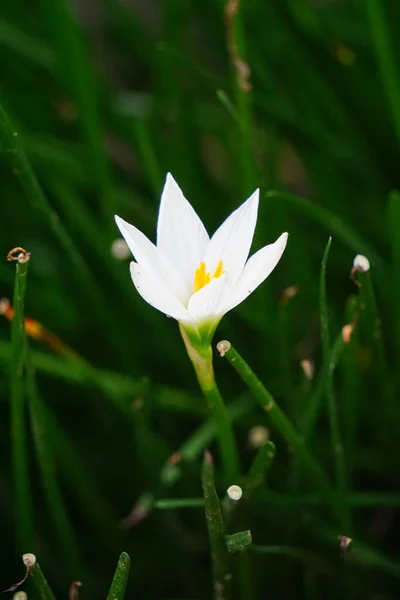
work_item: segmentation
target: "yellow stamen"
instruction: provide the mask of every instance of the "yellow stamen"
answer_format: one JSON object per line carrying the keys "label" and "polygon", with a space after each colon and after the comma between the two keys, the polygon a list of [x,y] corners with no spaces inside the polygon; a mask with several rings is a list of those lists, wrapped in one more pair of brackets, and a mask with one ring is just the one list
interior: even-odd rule
{"label": "yellow stamen", "polygon": [[217,266],[213,276],[211,277],[210,273],[206,271],[206,265],[204,261],[200,262],[200,266],[195,272],[193,292],[194,293],[200,290],[212,280],[218,278],[224,273],[222,260],[220,260]]}

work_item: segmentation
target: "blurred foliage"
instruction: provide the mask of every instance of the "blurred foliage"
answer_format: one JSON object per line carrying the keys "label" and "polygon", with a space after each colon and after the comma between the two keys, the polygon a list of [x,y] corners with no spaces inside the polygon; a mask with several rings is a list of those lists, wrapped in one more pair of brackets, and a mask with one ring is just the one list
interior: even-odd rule
{"label": "blurred foliage", "polygon": [[[62,341],[61,349],[45,340],[31,340],[23,389],[16,360],[23,341],[5,318],[0,321],[1,415],[0,531],[3,547],[0,575],[2,590],[21,578],[21,553],[34,551],[58,598],[65,597],[72,581],[83,581],[82,598],[106,597],[119,554],[124,549],[132,558],[127,598],[210,598],[212,587],[211,567],[201,489],[201,454],[206,445],[216,455],[216,487],[221,498],[229,482],[223,480],[207,414],[175,322],[150,308],[137,294],[129,278],[128,259],[117,260],[111,248],[118,235],[112,216],[117,213],[154,239],[159,196],[167,170],[172,172],[210,232],[259,185],[262,191],[254,249],[258,249],[287,229],[291,240],[277,271],[243,304],[223,319],[215,340],[229,338],[306,438],[314,455],[333,483],[337,457],[331,445],[332,417],[336,413],[347,474],[341,502],[349,516],[345,532],[297,461],[297,457],[227,363],[215,356],[216,377],[233,416],[245,472],[257,453],[248,441],[254,426],[268,427],[277,452],[266,480],[235,516],[232,532],[250,528],[255,546],[232,557],[234,598],[396,598],[400,592],[398,404],[400,347],[400,197],[393,191],[400,188],[400,43],[397,34],[399,3],[376,0],[257,0],[195,3],[182,0],[35,0],[28,11],[25,3],[2,0],[0,12],[0,102],[4,109],[0,142],[0,171],[2,200],[0,281],[2,296],[12,298],[16,267],[4,258],[17,245],[31,251],[24,313]],[[349,276],[355,254],[367,254],[372,270],[359,289]],[[333,241],[323,275],[327,287],[321,296],[320,266],[329,235]],[[350,343],[344,343],[340,331],[344,324],[356,323]],[[158,500],[195,499],[184,509]],[[300,365],[312,360],[314,378],[309,381]],[[180,448],[184,459],[177,465],[165,462]],[[21,166],[25,152],[32,169],[29,179]],[[5,133],[8,118],[15,134],[12,144]],[[326,336],[321,346],[320,307]],[[348,550],[339,535],[354,538]],[[124,520],[138,501],[133,519]]]}

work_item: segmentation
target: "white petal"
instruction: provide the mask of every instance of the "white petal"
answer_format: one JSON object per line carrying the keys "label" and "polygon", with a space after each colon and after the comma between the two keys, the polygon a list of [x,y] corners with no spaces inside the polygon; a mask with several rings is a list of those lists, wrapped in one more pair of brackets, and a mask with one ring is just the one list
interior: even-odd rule
{"label": "white petal", "polygon": [[248,260],[238,281],[231,301],[227,310],[230,310],[239,304],[251,294],[271,273],[279,261],[286,246],[288,234],[284,232],[275,243],[266,246],[258,251]]}
{"label": "white petal", "polygon": [[229,216],[212,237],[208,246],[205,259],[207,270],[212,274],[221,259],[224,267],[223,268],[228,274],[229,278],[232,282],[236,281],[242,271],[248,257],[254,234],[257,219],[257,215],[259,200],[259,190],[257,189],[250,198]]}
{"label": "white petal", "polygon": [[187,287],[188,294],[193,292],[194,274],[204,256],[209,239],[207,232],[202,222],[190,204],[185,198],[181,190],[171,174],[168,174],[161,198],[157,228],[157,246],[160,250],[178,270]]}
{"label": "white petal", "polygon": [[163,256],[153,243],[139,230],[116,215],[115,218],[116,222],[119,229],[131,251],[137,263],[144,267],[147,271],[151,270],[156,277],[160,279],[164,286],[180,299],[184,303],[188,301],[190,294],[187,293],[186,288],[179,274],[164,255]]}
{"label": "white petal", "polygon": [[146,302],[161,312],[178,320],[182,320],[186,322],[191,320],[186,309],[183,305],[163,284],[160,279],[156,277],[152,271],[147,269],[143,266],[132,261],[130,265],[131,276],[134,284],[138,292]]}
{"label": "white petal", "polygon": [[225,273],[220,277],[211,281],[192,296],[189,301],[188,307],[188,311],[194,321],[201,321],[208,318],[221,316],[226,312],[225,308],[227,304],[228,299],[232,298],[233,285]]}

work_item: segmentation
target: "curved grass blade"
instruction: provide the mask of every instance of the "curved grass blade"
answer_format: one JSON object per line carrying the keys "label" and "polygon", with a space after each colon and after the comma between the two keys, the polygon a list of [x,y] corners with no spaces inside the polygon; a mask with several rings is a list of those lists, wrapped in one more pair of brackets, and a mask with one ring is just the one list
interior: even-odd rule
{"label": "curved grass blade", "polygon": [[107,600],[124,600],[125,592],[129,575],[130,567],[130,558],[128,554],[124,552],[122,552],[119,559],[114,576],[107,598]]}
{"label": "curved grass blade", "polygon": [[110,323],[106,330],[116,351],[120,355],[120,336],[118,335],[119,323],[114,317],[115,311],[110,311],[108,306],[104,299],[103,290],[100,289],[81,255],[76,248],[71,238],[47,200],[39,183],[18,137],[18,133],[13,127],[3,107],[0,103],[0,142],[10,162],[12,168],[33,208],[40,211],[44,217],[70,259],[80,278],[82,287],[84,287],[87,297],[91,299],[92,310],[96,312],[100,322],[106,321]]}
{"label": "curved grass blade", "polygon": [[382,277],[386,269],[386,265],[375,249],[355,230],[347,224],[337,215],[319,204],[298,196],[289,193],[278,191],[269,191],[265,193],[267,198],[276,198],[291,207],[298,210],[316,222],[323,226],[326,230],[350,249],[357,253],[362,253],[369,257],[371,261],[379,272],[379,276]]}

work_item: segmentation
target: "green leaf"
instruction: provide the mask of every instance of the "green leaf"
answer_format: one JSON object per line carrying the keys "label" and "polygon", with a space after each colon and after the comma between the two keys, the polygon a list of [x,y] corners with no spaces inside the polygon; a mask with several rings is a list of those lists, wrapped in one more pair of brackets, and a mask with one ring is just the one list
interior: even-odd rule
{"label": "green leaf", "polygon": [[119,559],[114,576],[107,598],[107,600],[124,600],[125,592],[128,580],[130,568],[130,558],[128,554],[124,552],[122,552]]}

